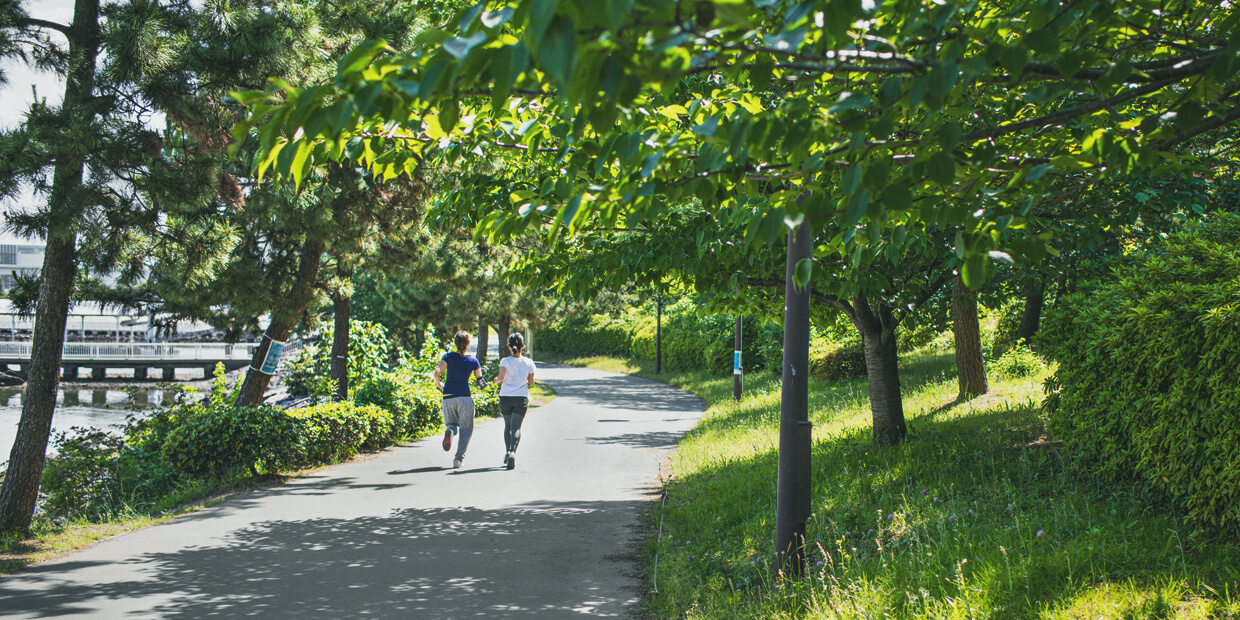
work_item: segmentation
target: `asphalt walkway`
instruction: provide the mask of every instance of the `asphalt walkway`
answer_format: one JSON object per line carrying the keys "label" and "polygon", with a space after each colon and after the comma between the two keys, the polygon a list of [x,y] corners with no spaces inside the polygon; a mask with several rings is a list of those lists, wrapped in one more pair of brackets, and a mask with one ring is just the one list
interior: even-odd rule
{"label": "asphalt walkway", "polygon": [[328,468],[291,482],[238,497],[168,523],[106,540],[79,552],[0,580],[0,618],[87,616],[99,618],[538,618],[623,617],[633,610],[640,594],[641,509],[657,496],[659,464],[702,413],[698,398],[657,382],[589,369],[548,366],[537,374],[557,391],[557,399],[527,415],[515,471],[503,470],[502,419],[483,420],[476,429],[462,470],[450,469],[452,453],[441,450],[438,436],[388,450],[377,457]]}

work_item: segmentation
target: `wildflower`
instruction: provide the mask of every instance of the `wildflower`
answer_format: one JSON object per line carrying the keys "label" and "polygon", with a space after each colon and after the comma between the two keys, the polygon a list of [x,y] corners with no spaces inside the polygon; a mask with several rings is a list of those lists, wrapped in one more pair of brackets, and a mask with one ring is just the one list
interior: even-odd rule
{"label": "wildflower", "polygon": [[927,490],[922,488],[921,493],[924,497],[927,493]]}
{"label": "wildflower", "polygon": [[1036,534],[1037,537],[1041,537],[1044,535],[1044,531],[1042,530],[1038,530]]}
{"label": "wildflower", "polygon": [[949,516],[949,522],[954,522],[955,518],[954,514],[953,516]]}
{"label": "wildflower", "polygon": [[887,518],[889,519],[887,520],[893,520],[894,518],[894,514],[888,514]]}
{"label": "wildflower", "polygon": [[941,500],[937,497],[934,497],[933,500],[934,502],[938,502]]}
{"label": "wildflower", "polygon": [[967,513],[968,515],[972,516],[974,513],[975,512],[971,509],[969,509]]}
{"label": "wildflower", "polygon": [[869,529],[867,533],[872,535],[873,533],[874,535],[875,530],[871,528],[872,529]]}
{"label": "wildflower", "polygon": [[818,566],[823,566],[824,562],[820,560],[815,564]]}

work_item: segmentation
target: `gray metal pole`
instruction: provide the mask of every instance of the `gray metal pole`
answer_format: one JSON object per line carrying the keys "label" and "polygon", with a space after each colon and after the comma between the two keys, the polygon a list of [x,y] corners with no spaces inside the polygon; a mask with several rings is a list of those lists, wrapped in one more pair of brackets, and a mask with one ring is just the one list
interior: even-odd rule
{"label": "gray metal pole", "polygon": [[743,318],[740,314],[735,318],[734,343],[734,379],[733,394],[734,400],[739,402],[742,398],[743,386],[742,353],[743,338],[742,331]]}
{"label": "gray metal pole", "polygon": [[805,529],[810,513],[812,426],[808,419],[808,371],[810,320],[810,286],[797,287],[793,276],[801,260],[812,260],[812,236],[808,223],[803,223],[788,235],[786,274],[786,296],[778,474],[776,530],[777,565],[785,578],[802,576],[805,568]]}

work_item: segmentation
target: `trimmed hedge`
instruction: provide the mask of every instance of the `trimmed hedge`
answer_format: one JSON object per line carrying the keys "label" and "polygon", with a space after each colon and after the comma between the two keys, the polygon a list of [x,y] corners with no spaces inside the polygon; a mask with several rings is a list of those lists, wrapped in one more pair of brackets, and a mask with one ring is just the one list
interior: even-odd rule
{"label": "trimmed hedge", "polygon": [[1240,216],[1226,215],[1165,238],[1148,249],[1134,252],[1115,265],[1111,279],[1081,288],[1048,311],[1040,338],[1060,367],[1047,384],[1046,408],[1053,432],[1081,454],[1104,476],[1115,478],[1136,477],[1182,501],[1192,519],[1218,525],[1240,523],[1240,231]]}

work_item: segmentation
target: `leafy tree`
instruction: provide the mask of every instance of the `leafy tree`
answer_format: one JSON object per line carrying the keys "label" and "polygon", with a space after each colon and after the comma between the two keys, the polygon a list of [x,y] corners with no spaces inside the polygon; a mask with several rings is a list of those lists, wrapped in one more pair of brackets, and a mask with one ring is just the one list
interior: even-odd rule
{"label": "leafy tree", "polygon": [[[1030,215],[1101,179],[1143,171],[1175,172],[1173,147],[1240,118],[1231,88],[1240,50],[1236,14],[1218,3],[1095,0],[1065,5],[1055,1],[925,3],[909,0],[873,5],[847,0],[811,0],[801,3],[648,1],[526,0],[478,3],[443,30],[425,33],[415,50],[400,54],[380,41],[359,47],[342,63],[333,83],[304,88],[276,84],[266,93],[244,94],[269,156],[263,164],[297,180],[316,162],[344,158],[347,140],[363,139],[370,147],[353,158],[380,175],[395,175],[434,146],[442,159],[467,165],[480,153],[510,152],[529,161],[499,184],[461,186],[457,193],[480,208],[479,233],[494,239],[547,223],[549,240],[592,227],[621,227],[658,217],[690,197],[724,205],[761,197],[746,219],[756,238],[775,242],[788,224],[829,229],[830,239],[815,252],[820,274],[828,261],[848,269],[899,260],[913,248],[939,246],[938,235],[954,226],[953,250],[964,284],[976,288],[992,274],[994,259],[1040,259],[1048,253],[1048,239],[1031,229]],[[903,300],[866,291],[850,278],[835,291],[890,363]],[[903,435],[902,413],[881,423],[875,408],[875,442],[892,443]],[[803,282],[815,271],[808,266],[797,271]]]}
{"label": "leafy tree", "polygon": [[[218,217],[222,205],[237,203],[236,180],[222,170],[227,131],[212,130],[212,120],[228,114],[219,104],[220,92],[260,85],[281,57],[297,50],[283,39],[297,16],[274,5],[261,10],[246,2],[197,8],[185,3],[166,5],[145,1],[103,4],[98,0],[77,0],[71,25],[29,18],[20,3],[8,2],[0,11],[0,48],[14,44],[39,65],[61,72],[65,79],[65,94],[59,107],[35,103],[20,126],[0,137],[0,190],[8,197],[24,185],[46,201],[32,211],[11,211],[5,216],[12,231],[45,239],[44,263],[40,274],[30,374],[18,433],[0,495],[0,531],[27,530],[34,507],[55,403],[66,318],[77,281],[98,288],[91,275],[118,274],[122,285],[116,295],[122,297],[141,280],[151,257],[177,257],[178,273],[187,280],[201,280],[209,273],[221,248],[231,242],[231,231]],[[150,122],[159,111],[168,119],[163,129],[153,128]],[[46,33],[63,35],[68,45],[56,45]]]}

